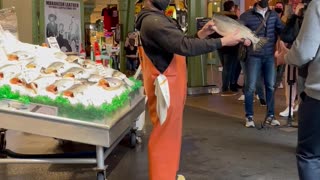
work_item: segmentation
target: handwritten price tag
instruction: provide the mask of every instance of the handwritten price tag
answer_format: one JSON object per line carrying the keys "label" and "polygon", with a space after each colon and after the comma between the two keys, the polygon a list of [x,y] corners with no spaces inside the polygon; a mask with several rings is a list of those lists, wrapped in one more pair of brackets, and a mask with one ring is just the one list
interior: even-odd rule
{"label": "handwritten price tag", "polygon": [[104,66],[100,64],[96,66],[99,73],[99,75],[103,76],[104,77],[108,76],[107,75],[107,73]]}

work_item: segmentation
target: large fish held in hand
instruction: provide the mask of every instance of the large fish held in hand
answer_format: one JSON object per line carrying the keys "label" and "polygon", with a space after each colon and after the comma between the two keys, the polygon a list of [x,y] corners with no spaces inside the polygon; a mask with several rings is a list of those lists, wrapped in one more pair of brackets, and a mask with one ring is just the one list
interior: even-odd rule
{"label": "large fish held in hand", "polygon": [[238,30],[240,35],[243,39],[249,39],[252,43],[254,52],[255,51],[261,49],[268,41],[268,39],[263,37],[258,37],[247,27],[241,24],[237,21],[224,15],[214,14],[212,18],[212,19],[215,24],[217,33],[223,36],[233,33]]}

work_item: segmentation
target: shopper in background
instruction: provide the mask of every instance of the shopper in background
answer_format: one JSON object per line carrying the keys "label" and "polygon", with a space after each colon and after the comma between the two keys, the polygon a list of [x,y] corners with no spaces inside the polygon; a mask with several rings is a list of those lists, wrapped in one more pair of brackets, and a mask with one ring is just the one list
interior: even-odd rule
{"label": "shopper in background", "polygon": [[279,1],[277,2],[276,3],[274,9],[277,13],[280,19],[281,19],[284,14],[284,3]]}
{"label": "shopper in background", "polygon": [[320,115],[320,59],[320,0],[312,0],[304,14],[304,17],[300,31],[290,50],[289,51],[282,42],[281,50],[278,54],[280,64],[285,63],[294,65],[300,67],[307,67],[308,70],[306,76],[305,90],[301,95],[301,102],[298,113],[299,119],[298,133],[297,158],[299,176],[301,180],[314,180],[319,179],[320,175],[320,123],[319,119]]}
{"label": "shopper in background", "polygon": [[[230,90],[233,91],[238,91],[238,89],[242,89],[244,87],[240,85],[239,86],[238,82],[241,72],[242,68],[241,67],[240,61],[238,60],[235,68],[235,72],[232,74],[234,74],[232,78],[231,79]],[[235,5],[234,12],[237,16],[237,20],[239,20],[240,14],[240,9],[238,5]]]}
{"label": "shopper in background", "polygon": [[[222,75],[222,83],[221,96],[229,96],[236,95],[238,90],[236,86],[233,81],[234,81],[236,75],[236,71],[237,65],[239,62],[237,58],[238,50],[238,45],[231,47],[223,47],[218,50],[219,56],[220,56],[223,68]],[[239,19],[238,18],[234,11],[235,5],[233,1],[227,1],[223,3],[224,9],[224,11],[220,13],[231,18],[235,20]]]}
{"label": "shopper in background", "polygon": [[[296,38],[300,30],[300,28],[302,24],[303,17],[302,16],[302,11],[304,7],[303,3],[299,3],[295,8],[294,14],[287,20],[286,25],[282,33],[281,34],[281,40],[288,44],[287,46],[289,49]],[[298,111],[299,105],[295,103],[296,98],[297,94],[298,94],[302,93],[304,88],[300,88],[300,90],[299,91],[299,87],[303,86],[304,82],[304,78],[300,78],[298,71],[296,71],[296,77],[297,77],[296,81],[293,86],[292,84],[291,98],[290,95],[290,88],[288,84],[289,83],[285,83],[285,87],[286,103],[287,108],[283,111],[279,113],[279,115],[285,117],[289,116],[289,105],[290,97],[292,102],[291,107],[291,115],[293,115],[293,111],[294,112]],[[289,80],[288,79],[288,66],[290,66],[290,65],[284,65],[286,66],[285,77],[285,81]],[[293,72],[294,66],[291,65],[290,72],[291,75]]]}
{"label": "shopper in background", "polygon": [[234,11],[238,18],[239,16],[240,18],[240,10],[239,5],[235,4],[235,6]]}
{"label": "shopper in background", "polygon": [[[179,168],[179,164],[181,147],[182,125],[182,119],[187,87],[187,82],[186,61],[184,56],[193,56],[211,52],[223,46],[233,46],[237,44],[242,40],[237,32],[219,39],[206,39],[210,34],[214,33],[216,28],[213,22],[209,21],[200,31],[198,31],[195,37],[189,37],[185,35],[176,22],[170,18],[165,16],[164,12],[171,0],[144,0],[144,8],[138,16],[136,23],[136,28],[140,31],[142,46],[139,46],[139,54],[142,59],[141,63],[143,75],[145,91],[148,98],[148,107],[153,127],[150,137],[148,146],[149,162],[149,177],[153,180],[175,180]],[[159,110],[163,110],[163,108],[157,109],[157,103],[164,101],[163,94],[159,96],[159,88],[157,92],[154,83],[159,84],[159,78],[165,79],[160,84],[160,86],[167,84],[169,90],[165,92],[170,96],[169,107],[163,111],[167,116],[163,119],[163,114],[158,114]],[[179,178],[184,179],[181,175]],[[160,116],[162,120],[160,124]]]}
{"label": "shopper in background", "polygon": [[128,74],[129,76],[134,74],[135,73],[137,64],[138,58],[137,46],[135,46],[135,39],[127,37],[129,38],[126,39],[125,46],[126,57],[127,63],[127,68]]}
{"label": "shopper in background", "polygon": [[275,68],[274,59],[275,45],[277,38],[283,28],[283,24],[275,11],[270,10],[268,6],[268,0],[257,0],[257,2],[252,9],[248,10],[240,16],[240,20],[249,28],[253,31],[256,31],[261,23],[263,23],[263,28],[255,34],[259,37],[263,37],[268,38],[268,42],[261,50],[254,51],[249,47],[248,58],[245,63],[246,74],[245,83],[246,83],[245,90],[245,100],[246,122],[245,127],[254,127],[253,110],[253,103],[255,88],[260,73],[263,73],[263,78],[265,86],[266,96],[267,110],[265,122],[268,124],[276,126],[281,124],[276,120],[274,116],[274,98]]}
{"label": "shopper in background", "polygon": [[[283,32],[281,34],[281,40],[287,43],[287,47],[289,48],[293,45],[292,44],[298,35],[301,25],[302,25],[303,17],[305,6],[303,3],[300,3],[295,6],[294,13],[288,20],[285,27]],[[289,101],[291,97],[291,116],[293,114],[292,113],[298,111],[299,105],[295,103],[296,96],[297,94],[301,94],[304,90],[305,77],[306,75],[305,70],[302,68],[298,68],[297,75],[296,83],[293,85],[292,90],[292,94],[290,98],[289,96],[289,92],[290,90],[288,86],[286,88],[286,105],[288,106],[284,111],[280,112],[280,116],[284,116],[285,117],[289,115]],[[291,65],[291,72],[290,73],[292,74],[294,66]],[[285,74],[287,79],[287,71]],[[287,65],[287,67],[290,66],[290,65]]]}

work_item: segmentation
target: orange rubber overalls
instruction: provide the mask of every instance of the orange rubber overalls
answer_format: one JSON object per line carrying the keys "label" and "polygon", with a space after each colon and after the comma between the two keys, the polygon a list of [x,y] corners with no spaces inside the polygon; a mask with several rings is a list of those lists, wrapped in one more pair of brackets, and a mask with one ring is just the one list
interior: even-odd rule
{"label": "orange rubber overalls", "polygon": [[183,112],[186,96],[187,81],[186,61],[184,56],[174,55],[174,56],[169,66],[163,74],[166,76],[169,84],[170,98],[170,107],[168,108],[166,121],[161,125],[157,116],[156,107],[157,99],[155,95],[155,87],[154,82],[160,73],[153,64],[151,60],[147,57],[141,45],[139,47],[139,53],[141,57],[141,65],[143,73],[145,92],[148,99],[148,106],[151,119],[153,125],[153,129],[151,133],[148,146],[149,168],[149,174],[150,180],[175,180],[179,166],[181,146]]}

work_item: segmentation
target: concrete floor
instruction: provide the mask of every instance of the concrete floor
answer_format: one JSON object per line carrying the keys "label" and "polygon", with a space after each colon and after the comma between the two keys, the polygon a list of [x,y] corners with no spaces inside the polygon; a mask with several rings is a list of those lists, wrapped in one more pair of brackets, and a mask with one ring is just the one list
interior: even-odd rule
{"label": "concrete floor", "polygon": [[[183,141],[181,158],[180,173],[185,175],[188,180],[294,180],[298,179],[295,157],[295,150],[297,133],[296,129],[290,128],[265,129],[261,130],[244,128],[244,106],[242,101],[237,101],[238,96],[226,97],[222,97],[218,94],[200,96],[188,97],[184,117]],[[107,167],[107,179],[112,180],[148,180],[147,140],[151,129],[148,116],[142,144],[138,145],[135,149],[131,149],[128,144],[128,137],[123,140],[106,160]],[[0,180],[95,180],[95,175],[94,166],[90,165],[0,165]],[[57,141],[51,138],[43,137],[18,132],[8,131],[8,148],[21,153],[46,153],[69,152],[84,150],[90,150],[95,151],[94,147],[78,144],[68,144],[64,146],[60,146]],[[285,108],[283,90],[278,90],[276,97],[276,114]],[[220,85],[221,74],[216,70],[212,73],[208,72],[208,77],[209,84],[215,84]],[[255,117],[257,121],[263,121],[266,107],[260,107],[256,101],[255,106],[256,113]],[[287,119],[281,118],[281,123],[285,124]]]}
{"label": "concrete floor", "polygon": [[[191,180],[293,180],[298,179],[295,160],[296,131],[282,131],[278,129],[267,129],[261,130],[244,128],[242,119],[227,117],[226,116],[192,107],[186,107],[184,117],[184,126],[183,143],[181,159],[181,173]],[[135,149],[129,149],[127,139],[123,140],[106,161],[108,165],[107,178],[111,180],[148,180],[147,139],[152,126],[148,123],[146,127],[146,133],[141,144]],[[0,179],[7,180],[76,180],[87,180],[95,179],[95,172],[92,170],[93,166],[89,165],[0,165]],[[64,147],[60,147],[55,139],[41,137],[23,133],[10,131],[8,134],[8,148],[19,152],[28,153],[47,153],[85,149],[95,149],[84,145],[74,144],[68,145]]]}

